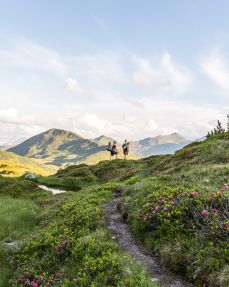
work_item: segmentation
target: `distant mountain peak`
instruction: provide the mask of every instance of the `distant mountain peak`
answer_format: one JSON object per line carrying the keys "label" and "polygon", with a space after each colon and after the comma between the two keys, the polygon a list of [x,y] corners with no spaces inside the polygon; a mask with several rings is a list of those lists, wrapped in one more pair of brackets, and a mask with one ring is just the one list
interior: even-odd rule
{"label": "distant mountain peak", "polygon": [[113,138],[103,135],[102,135],[98,137],[93,140],[98,143],[103,145],[107,145],[109,142],[113,142],[114,140]]}
{"label": "distant mountain peak", "polygon": [[43,134],[47,134],[53,136],[62,135],[66,136],[70,136],[78,138],[82,138],[81,136],[73,132],[66,130],[56,128],[52,128],[44,132],[43,133]]}

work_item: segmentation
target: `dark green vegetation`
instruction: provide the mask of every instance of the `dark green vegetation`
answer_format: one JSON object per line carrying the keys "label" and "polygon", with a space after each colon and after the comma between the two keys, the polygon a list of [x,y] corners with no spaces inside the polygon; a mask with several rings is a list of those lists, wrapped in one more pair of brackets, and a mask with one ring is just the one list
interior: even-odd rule
{"label": "dark green vegetation", "polygon": [[[228,247],[228,208],[229,190],[227,185],[229,177],[229,133],[213,136],[203,142],[192,143],[174,155],[153,156],[139,161],[126,161],[120,160],[108,162],[102,162],[93,166],[81,165],[69,167],[60,171],[54,176],[40,178],[35,181],[51,186],[73,191],[53,197],[37,189],[36,183],[15,179],[14,188],[9,188],[7,182],[12,180],[0,178],[7,183],[1,184],[1,191],[5,199],[6,194],[14,197],[33,201],[41,211],[37,220],[39,224],[31,234],[27,233],[24,245],[12,258],[15,268],[10,275],[13,280],[10,285],[17,286],[17,279],[22,275],[21,282],[25,281],[25,277],[36,282],[50,281],[52,286],[153,286],[144,274],[120,248],[117,244],[112,241],[106,227],[103,206],[105,202],[111,198],[113,193],[119,194],[122,198],[120,208],[135,237],[150,251],[158,256],[160,261],[198,286],[228,286],[229,282]],[[5,275],[11,269],[5,267]],[[22,282],[19,286],[27,286]]]}
{"label": "dark green vegetation", "polygon": [[[56,175],[58,179],[72,177],[78,182],[77,176],[85,179],[85,185],[81,184],[81,190],[77,192],[70,192],[55,196],[43,191],[38,188],[36,183],[21,179],[0,178],[0,187],[1,195],[0,200],[5,199],[6,193],[16,204],[20,199],[31,203],[29,207],[34,217],[34,228],[32,232],[30,222],[29,222],[23,236],[11,234],[7,234],[7,239],[24,239],[22,247],[17,251],[12,253],[8,248],[0,247],[0,278],[4,278],[0,283],[0,287],[15,286],[101,286],[136,286],[151,287],[155,286],[147,277],[139,266],[132,261],[111,238],[106,228],[103,210],[104,203],[112,197],[112,190],[117,188],[117,183],[108,183],[101,186],[94,184],[100,180],[95,177],[97,181],[89,182],[86,178],[92,175],[87,166],[76,166],[62,171]],[[64,181],[61,186],[66,189],[70,188],[73,182]],[[21,218],[22,214],[20,209],[16,209],[15,213]],[[8,225],[13,226],[15,221],[8,218]],[[48,178],[43,178],[46,184]],[[39,217],[36,211],[39,210]],[[28,215],[31,220],[31,214]]]}
{"label": "dark green vegetation", "polygon": [[[22,240],[30,235],[35,226],[39,224],[41,217],[40,213],[42,210],[41,206],[44,198],[49,198],[50,194],[38,190],[36,184],[23,179],[5,178],[0,176],[0,286],[3,287],[9,286],[9,280],[14,277],[13,263],[11,260],[13,259],[14,255],[13,249],[21,245]],[[6,245],[11,245],[11,247],[6,247]]]}

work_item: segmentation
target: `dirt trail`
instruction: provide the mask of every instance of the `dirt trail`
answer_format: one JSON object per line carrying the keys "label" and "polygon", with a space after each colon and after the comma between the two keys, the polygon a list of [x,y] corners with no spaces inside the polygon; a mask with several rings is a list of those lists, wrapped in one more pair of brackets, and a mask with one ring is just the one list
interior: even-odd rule
{"label": "dirt trail", "polygon": [[107,226],[111,233],[114,240],[116,240],[123,248],[133,258],[139,263],[143,265],[153,281],[158,282],[159,286],[168,287],[189,287],[194,286],[189,283],[184,282],[182,279],[168,271],[167,269],[159,265],[156,259],[154,258],[145,251],[143,247],[139,246],[133,238],[130,232],[127,224],[123,223],[122,216],[117,207],[120,202],[120,196],[105,204],[105,210],[106,214]]}

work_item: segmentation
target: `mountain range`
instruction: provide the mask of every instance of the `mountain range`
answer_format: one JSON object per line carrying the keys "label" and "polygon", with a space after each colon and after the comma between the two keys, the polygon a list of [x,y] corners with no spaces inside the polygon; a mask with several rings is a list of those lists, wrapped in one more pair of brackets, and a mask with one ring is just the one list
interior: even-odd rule
{"label": "mountain range", "polygon": [[[9,149],[8,151],[13,152],[21,156],[32,158],[37,160],[38,162],[48,164],[60,166],[64,166],[72,164],[77,164],[82,163],[93,164],[97,163],[102,160],[109,160],[109,152],[106,151],[107,145],[109,141],[113,141],[113,139],[103,136],[99,137],[95,139],[88,139],[84,138],[77,134],[69,131],[57,129],[51,129],[47,131],[32,137],[28,139],[22,143],[14,147]],[[137,158],[134,154],[130,153],[130,159],[135,159]],[[122,146],[118,145],[118,149],[121,154],[121,147]]]}
{"label": "mountain range", "polygon": [[[103,135],[94,139],[86,139],[73,132],[59,129],[51,129],[49,130],[34,136],[7,150],[23,157],[28,157],[34,159],[39,163],[60,166],[83,163],[90,164],[95,164],[103,160],[108,160],[110,156],[106,150],[108,142],[112,142],[115,140],[104,135]],[[140,157],[146,157],[155,154],[164,154],[173,153],[190,142],[176,132],[170,135],[148,138],[138,141],[131,141],[130,143],[131,151],[128,159],[136,159]],[[122,158],[122,149],[120,144],[117,144],[119,154],[119,158]]]}
{"label": "mountain range", "polygon": [[152,155],[165,154],[172,154],[176,151],[182,148],[186,145],[190,143],[190,141],[184,138],[184,137],[177,133],[173,133],[169,135],[161,135],[154,137],[145,138],[145,139],[137,141],[132,141],[130,142],[131,146],[131,149],[137,156],[142,157],[147,157]]}

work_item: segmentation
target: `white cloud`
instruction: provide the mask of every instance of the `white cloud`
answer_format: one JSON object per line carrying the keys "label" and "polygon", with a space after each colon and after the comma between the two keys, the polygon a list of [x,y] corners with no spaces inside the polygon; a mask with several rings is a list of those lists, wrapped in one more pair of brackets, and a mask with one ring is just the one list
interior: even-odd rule
{"label": "white cloud", "polygon": [[85,90],[85,89],[82,88],[76,79],[70,78],[69,77],[66,81],[66,90],[77,93],[78,94],[82,96],[85,96],[87,94]]}
{"label": "white cloud", "polygon": [[202,60],[200,64],[203,72],[213,81],[221,88],[225,90],[225,91],[229,91],[229,63],[221,53],[216,49],[214,49],[214,51],[209,55],[203,59]]}
{"label": "white cloud", "polygon": [[190,86],[192,82],[193,77],[188,69],[183,66],[176,64],[172,59],[170,53],[165,53],[161,56],[159,64],[153,65],[151,61],[143,58],[135,57],[135,61],[139,69],[138,71],[133,74],[133,79],[136,83],[152,89],[152,91],[159,93],[165,93],[163,92],[173,93],[173,96],[179,95],[187,91]]}
{"label": "white cloud", "polygon": [[[75,72],[80,76],[82,76],[88,80],[92,84],[102,85],[104,86],[112,84],[112,85],[119,84],[125,82],[128,76],[125,71],[124,66],[125,66],[125,62],[122,54],[110,51],[105,51],[98,53],[86,54],[82,54],[78,56],[71,58],[71,62],[74,66],[73,68]],[[99,87],[102,88],[102,86]]]}
{"label": "white cloud", "polygon": [[14,45],[10,48],[6,50],[0,50],[0,60],[4,63],[8,65],[31,68],[50,72],[55,73],[61,75],[66,73],[66,67],[62,61],[60,56],[57,51],[35,43],[26,39],[19,38]]}
{"label": "white cloud", "polygon": [[0,119],[2,118],[6,119],[4,118],[8,119],[11,118],[9,119],[16,118],[18,114],[18,113],[17,109],[11,108],[10,109],[0,110]]}
{"label": "white cloud", "polygon": [[29,137],[36,134],[41,132],[44,130],[44,126],[36,123],[33,116],[23,115],[21,115],[17,109],[13,108],[8,108],[10,109],[1,109],[0,112],[0,129],[1,131],[0,144],[4,144],[8,143],[14,139],[22,137]]}

